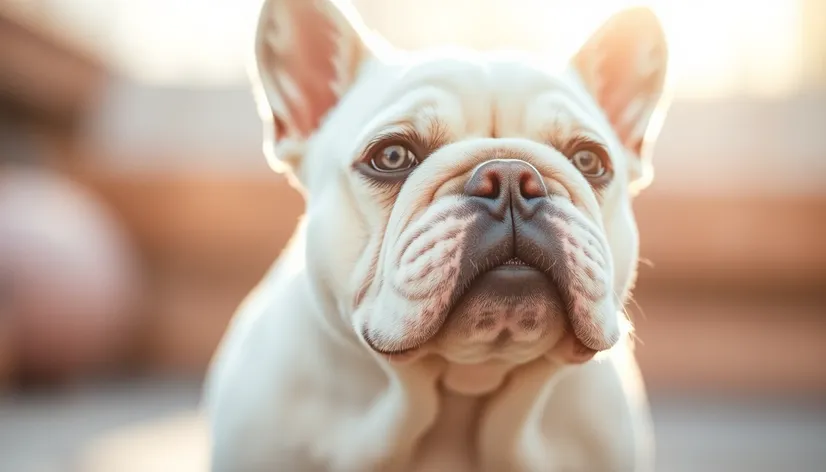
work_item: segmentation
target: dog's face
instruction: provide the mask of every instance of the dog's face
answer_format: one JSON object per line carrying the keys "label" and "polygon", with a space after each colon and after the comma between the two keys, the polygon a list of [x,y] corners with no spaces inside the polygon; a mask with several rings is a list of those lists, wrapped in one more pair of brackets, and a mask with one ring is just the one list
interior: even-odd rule
{"label": "dog's face", "polygon": [[453,51],[405,54],[371,46],[355,15],[325,0],[268,0],[261,11],[256,52],[271,158],[286,164],[307,195],[307,269],[322,293],[337,306],[330,322],[346,324],[372,351],[391,358],[411,358],[433,353],[459,365],[495,361],[517,365],[545,355],[577,363],[613,346],[628,328],[622,308],[635,274],[638,242],[631,204],[632,194],[647,181],[649,171],[644,151],[652,136],[650,121],[662,93],[667,53],[662,31],[653,13],[639,8],[614,15],[583,47],[567,69],[556,72],[529,58]]}

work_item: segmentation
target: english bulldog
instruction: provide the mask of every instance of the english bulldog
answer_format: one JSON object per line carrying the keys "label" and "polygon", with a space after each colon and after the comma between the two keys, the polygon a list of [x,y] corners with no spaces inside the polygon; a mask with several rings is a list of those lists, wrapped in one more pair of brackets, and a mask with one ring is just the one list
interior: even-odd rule
{"label": "english bulldog", "polygon": [[329,0],[266,0],[257,27],[254,81],[266,132],[265,151],[273,167],[284,172],[306,198],[306,213],[287,248],[233,319],[211,365],[204,399],[211,430],[211,467],[214,472],[517,471],[643,472],[653,470],[653,441],[646,396],[632,351],[631,327],[623,309],[635,279],[639,243],[631,199],[651,180],[650,147],[663,115],[667,50],[664,32],[654,12],[641,7],[621,11],[606,21],[561,69],[528,54],[484,53],[451,48],[413,52],[398,51],[367,29],[352,8]]}

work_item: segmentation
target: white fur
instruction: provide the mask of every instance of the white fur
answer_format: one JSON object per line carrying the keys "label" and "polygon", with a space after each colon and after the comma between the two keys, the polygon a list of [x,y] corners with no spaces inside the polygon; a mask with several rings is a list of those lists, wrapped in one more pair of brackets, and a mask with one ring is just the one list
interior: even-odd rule
{"label": "white fur", "polygon": [[[537,61],[521,56],[487,56],[464,51],[390,55],[385,45],[380,54],[363,42],[363,27],[349,10],[344,16],[324,0],[268,0],[263,9],[258,53],[277,59],[302,46],[294,31],[334,25],[332,58],[314,58],[330,76],[313,79],[328,84],[338,101],[323,111],[318,129],[306,134],[290,120],[311,121],[295,107],[317,99],[296,79],[314,71],[293,69],[272,59],[258,63],[265,127],[279,119],[287,133],[267,145],[286,162],[308,199],[307,213],[282,256],[237,312],[212,364],[204,397],[212,428],[212,470],[216,472],[303,471],[529,471],[648,472],[653,468],[652,436],[644,391],[621,308],[633,284],[638,248],[630,188],[641,176],[642,156],[630,151],[617,132],[637,143],[660,95],[662,84],[629,94],[625,103],[610,99],[620,118],[613,125],[595,91],[614,79],[594,72],[611,48],[583,49],[570,70],[552,73]],[[571,275],[571,293],[600,294],[597,298],[574,297],[568,310],[590,320],[589,333],[614,346],[579,366],[556,354],[574,349],[572,336],[562,336],[561,320],[548,321],[546,334],[524,334],[529,349],[498,358],[475,354],[462,363],[452,350],[469,348],[452,336],[442,337],[436,350],[403,363],[371,351],[362,336],[364,330],[376,334],[378,342],[395,345],[440,327],[435,315],[446,310],[466,244],[466,228],[473,217],[460,212],[465,198],[456,190],[482,162],[516,155],[530,163],[559,196],[557,207],[566,217],[551,221],[564,237],[564,261]],[[445,141],[395,191],[369,185],[354,167],[373,136],[406,124],[425,134],[435,118]],[[610,150],[615,177],[599,195],[557,147],[581,133],[600,140]],[[633,89],[635,76],[624,69],[622,89]],[[639,60],[643,79],[659,67]],[[490,339],[480,335],[460,341],[486,343]],[[288,26],[276,32],[265,29],[279,22]],[[659,37],[647,29],[643,40]]]}

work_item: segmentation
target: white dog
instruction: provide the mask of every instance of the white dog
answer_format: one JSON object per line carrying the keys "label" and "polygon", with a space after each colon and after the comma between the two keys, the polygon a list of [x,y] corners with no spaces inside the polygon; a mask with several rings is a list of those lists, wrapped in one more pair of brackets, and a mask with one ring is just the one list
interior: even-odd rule
{"label": "white dog", "polygon": [[622,310],[637,271],[638,237],[631,204],[633,195],[651,179],[647,150],[661,113],[667,54],[663,30],[651,10],[636,8],[617,13],[591,37],[563,70],[553,71],[539,59],[458,51],[401,53],[373,37],[350,10],[326,0],[267,0],[262,10],[256,39],[257,84],[268,134],[267,153],[306,195],[307,212],[289,246],[234,319],[211,367],[205,399],[212,430],[212,469],[217,472],[303,471],[651,471],[652,443],[647,402],[629,340],[630,326]]}

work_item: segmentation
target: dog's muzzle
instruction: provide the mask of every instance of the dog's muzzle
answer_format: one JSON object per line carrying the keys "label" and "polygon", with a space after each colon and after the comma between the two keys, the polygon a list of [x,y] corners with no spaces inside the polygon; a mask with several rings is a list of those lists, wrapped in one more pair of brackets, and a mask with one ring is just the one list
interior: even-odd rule
{"label": "dog's muzzle", "polygon": [[[386,354],[399,354],[420,347],[437,334],[465,296],[488,297],[490,301],[482,304],[496,307],[497,300],[536,296],[544,297],[543,305],[557,307],[568,319],[575,335],[585,347],[598,351],[610,348],[619,338],[617,323],[611,319],[615,311],[611,289],[611,267],[604,237],[596,226],[577,211],[567,196],[550,194],[539,172],[528,162],[511,159],[498,159],[479,164],[465,184],[462,204],[435,218],[425,226],[433,227],[455,218],[465,222],[458,230],[448,229],[429,240],[427,230],[419,231],[402,244],[399,260],[400,274],[405,275],[404,267],[418,263],[416,259],[446,241],[461,240],[453,250],[448,244],[439,259],[423,269],[409,271],[412,275],[393,278],[396,295],[410,302],[408,315],[393,321],[411,335],[389,336],[366,327],[363,331],[364,340],[376,351]],[[438,284],[422,285],[421,280],[440,280]]]}

